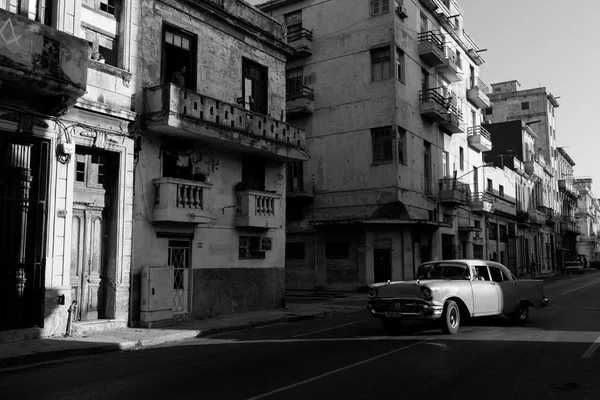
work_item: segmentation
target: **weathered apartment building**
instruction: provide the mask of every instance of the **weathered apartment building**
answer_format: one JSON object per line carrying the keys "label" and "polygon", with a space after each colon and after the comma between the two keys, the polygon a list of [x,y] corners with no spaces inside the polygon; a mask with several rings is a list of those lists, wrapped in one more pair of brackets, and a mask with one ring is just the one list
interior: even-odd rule
{"label": "weathered apartment building", "polygon": [[46,1],[34,2],[9,0],[0,2],[0,210],[0,340],[4,340],[64,334],[69,316],[77,323],[102,320],[124,325],[128,318],[132,229],[133,150],[132,124],[136,117],[131,101],[136,83],[133,71],[136,59],[134,1]]}
{"label": "weathered apartment building", "polygon": [[581,177],[575,179],[573,183],[575,189],[578,193],[577,206],[576,211],[577,223],[581,233],[578,237],[576,243],[578,254],[585,255],[588,262],[598,260],[600,251],[600,244],[598,239],[600,208],[599,200],[594,196],[593,181],[591,177]]}
{"label": "weathered apartment building", "polygon": [[[489,96],[493,106],[485,110],[485,119],[491,123],[485,126],[492,133],[493,151],[487,154],[497,165],[498,159],[511,161],[514,157],[522,164],[531,184],[531,192],[524,207],[517,209],[516,217],[517,223],[516,245],[519,256],[518,263],[521,268],[535,261],[540,267],[540,272],[545,273],[556,271],[566,262],[577,258],[576,241],[580,231],[574,218],[577,201],[577,191],[573,185],[573,168],[575,163],[563,148],[556,147],[556,134],[555,110],[559,105],[557,98],[544,87],[522,90],[518,89],[519,83],[514,80],[492,84],[492,92]],[[524,132],[530,133],[531,139],[525,139]]]}
{"label": "weathered apartment building", "polygon": [[[286,96],[285,68],[286,58],[294,54],[294,49],[286,43],[283,26],[243,1],[233,0],[217,0],[194,2],[162,2],[143,0],[140,6],[140,17],[144,22],[139,28],[140,39],[136,109],[141,117],[136,142],[133,266],[134,281],[139,282],[144,266],[173,266],[173,281],[164,281],[163,286],[174,291],[173,313],[178,317],[205,317],[281,306],[284,299],[284,285],[286,162],[307,160],[304,131],[285,122]],[[140,286],[133,289],[132,320],[148,324],[140,307]]]}
{"label": "weathered apartment building", "polygon": [[287,89],[287,120],[306,130],[309,161],[288,164],[286,275],[287,288],[319,288],[354,290],[375,281],[410,279],[420,262],[442,257],[484,257],[486,249],[479,233],[485,230],[483,193],[485,189],[482,153],[491,150],[490,136],[482,125],[482,110],[490,106],[487,87],[480,78],[479,69],[483,62],[479,49],[463,28],[463,11],[455,1],[424,0],[415,2],[384,0],[346,0],[342,9],[337,1],[275,0],[257,6],[286,26],[288,43],[298,50],[286,65]]}

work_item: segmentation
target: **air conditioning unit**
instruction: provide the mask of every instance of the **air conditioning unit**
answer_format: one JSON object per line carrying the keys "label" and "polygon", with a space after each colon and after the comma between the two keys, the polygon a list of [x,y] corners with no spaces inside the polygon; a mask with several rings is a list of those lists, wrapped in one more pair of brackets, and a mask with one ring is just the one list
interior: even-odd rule
{"label": "air conditioning unit", "polygon": [[406,7],[402,5],[403,6],[396,6],[395,9],[396,14],[403,20],[408,17]]}

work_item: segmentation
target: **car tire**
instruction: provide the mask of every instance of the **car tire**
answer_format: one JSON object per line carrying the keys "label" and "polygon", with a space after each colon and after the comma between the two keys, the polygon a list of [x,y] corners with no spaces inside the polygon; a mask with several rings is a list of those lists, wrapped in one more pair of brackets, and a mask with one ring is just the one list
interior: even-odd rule
{"label": "car tire", "polygon": [[441,319],[441,328],[444,333],[449,334],[454,334],[458,332],[460,325],[460,310],[456,302],[452,300],[448,300],[445,304]]}
{"label": "car tire", "polygon": [[387,318],[383,318],[382,317],[381,322],[386,332],[391,333],[398,333],[400,330],[402,326],[401,320],[399,319]]}
{"label": "car tire", "polygon": [[520,302],[517,306],[515,312],[511,314],[512,320],[518,323],[524,323],[528,320],[529,314],[529,309],[528,305],[522,302]]}

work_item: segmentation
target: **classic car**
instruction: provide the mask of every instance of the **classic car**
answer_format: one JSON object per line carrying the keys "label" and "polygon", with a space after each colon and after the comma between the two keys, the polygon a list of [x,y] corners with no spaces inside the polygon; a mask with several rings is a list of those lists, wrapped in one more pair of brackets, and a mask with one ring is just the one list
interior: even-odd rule
{"label": "classic car", "polygon": [[518,279],[503,265],[497,262],[471,259],[445,260],[428,262],[419,266],[416,273],[417,280],[376,283],[369,286],[367,307],[373,317],[380,318],[383,325],[387,330],[395,330],[404,319],[438,320],[444,333],[454,334],[458,332],[462,318],[497,315],[504,314],[521,323],[527,321],[529,314],[529,307],[540,308],[546,307],[549,302],[543,291],[543,281],[532,279]]}
{"label": "classic car", "polygon": [[574,273],[576,272],[582,274],[584,273],[584,264],[579,261],[568,261],[566,262],[565,263],[565,273]]}

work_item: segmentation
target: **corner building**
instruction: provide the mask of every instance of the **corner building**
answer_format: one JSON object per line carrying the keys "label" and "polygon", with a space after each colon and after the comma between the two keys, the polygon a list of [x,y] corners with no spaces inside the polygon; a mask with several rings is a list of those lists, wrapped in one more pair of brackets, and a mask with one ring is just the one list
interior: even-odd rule
{"label": "corner building", "polygon": [[481,231],[483,210],[479,201],[474,214],[471,201],[476,181],[482,188],[482,174],[475,173],[482,163],[482,153],[491,149],[490,137],[482,126],[481,108],[489,107],[488,90],[479,75],[479,68],[484,62],[476,45],[463,28],[463,12],[455,1],[346,0],[342,3],[333,1],[275,0],[257,6],[286,26],[288,44],[297,50],[286,65],[287,120],[306,130],[310,161],[288,164],[286,274],[286,288],[293,289],[355,290],[376,281],[411,279],[421,262],[442,257],[483,256],[484,248],[474,238],[473,232]]}

